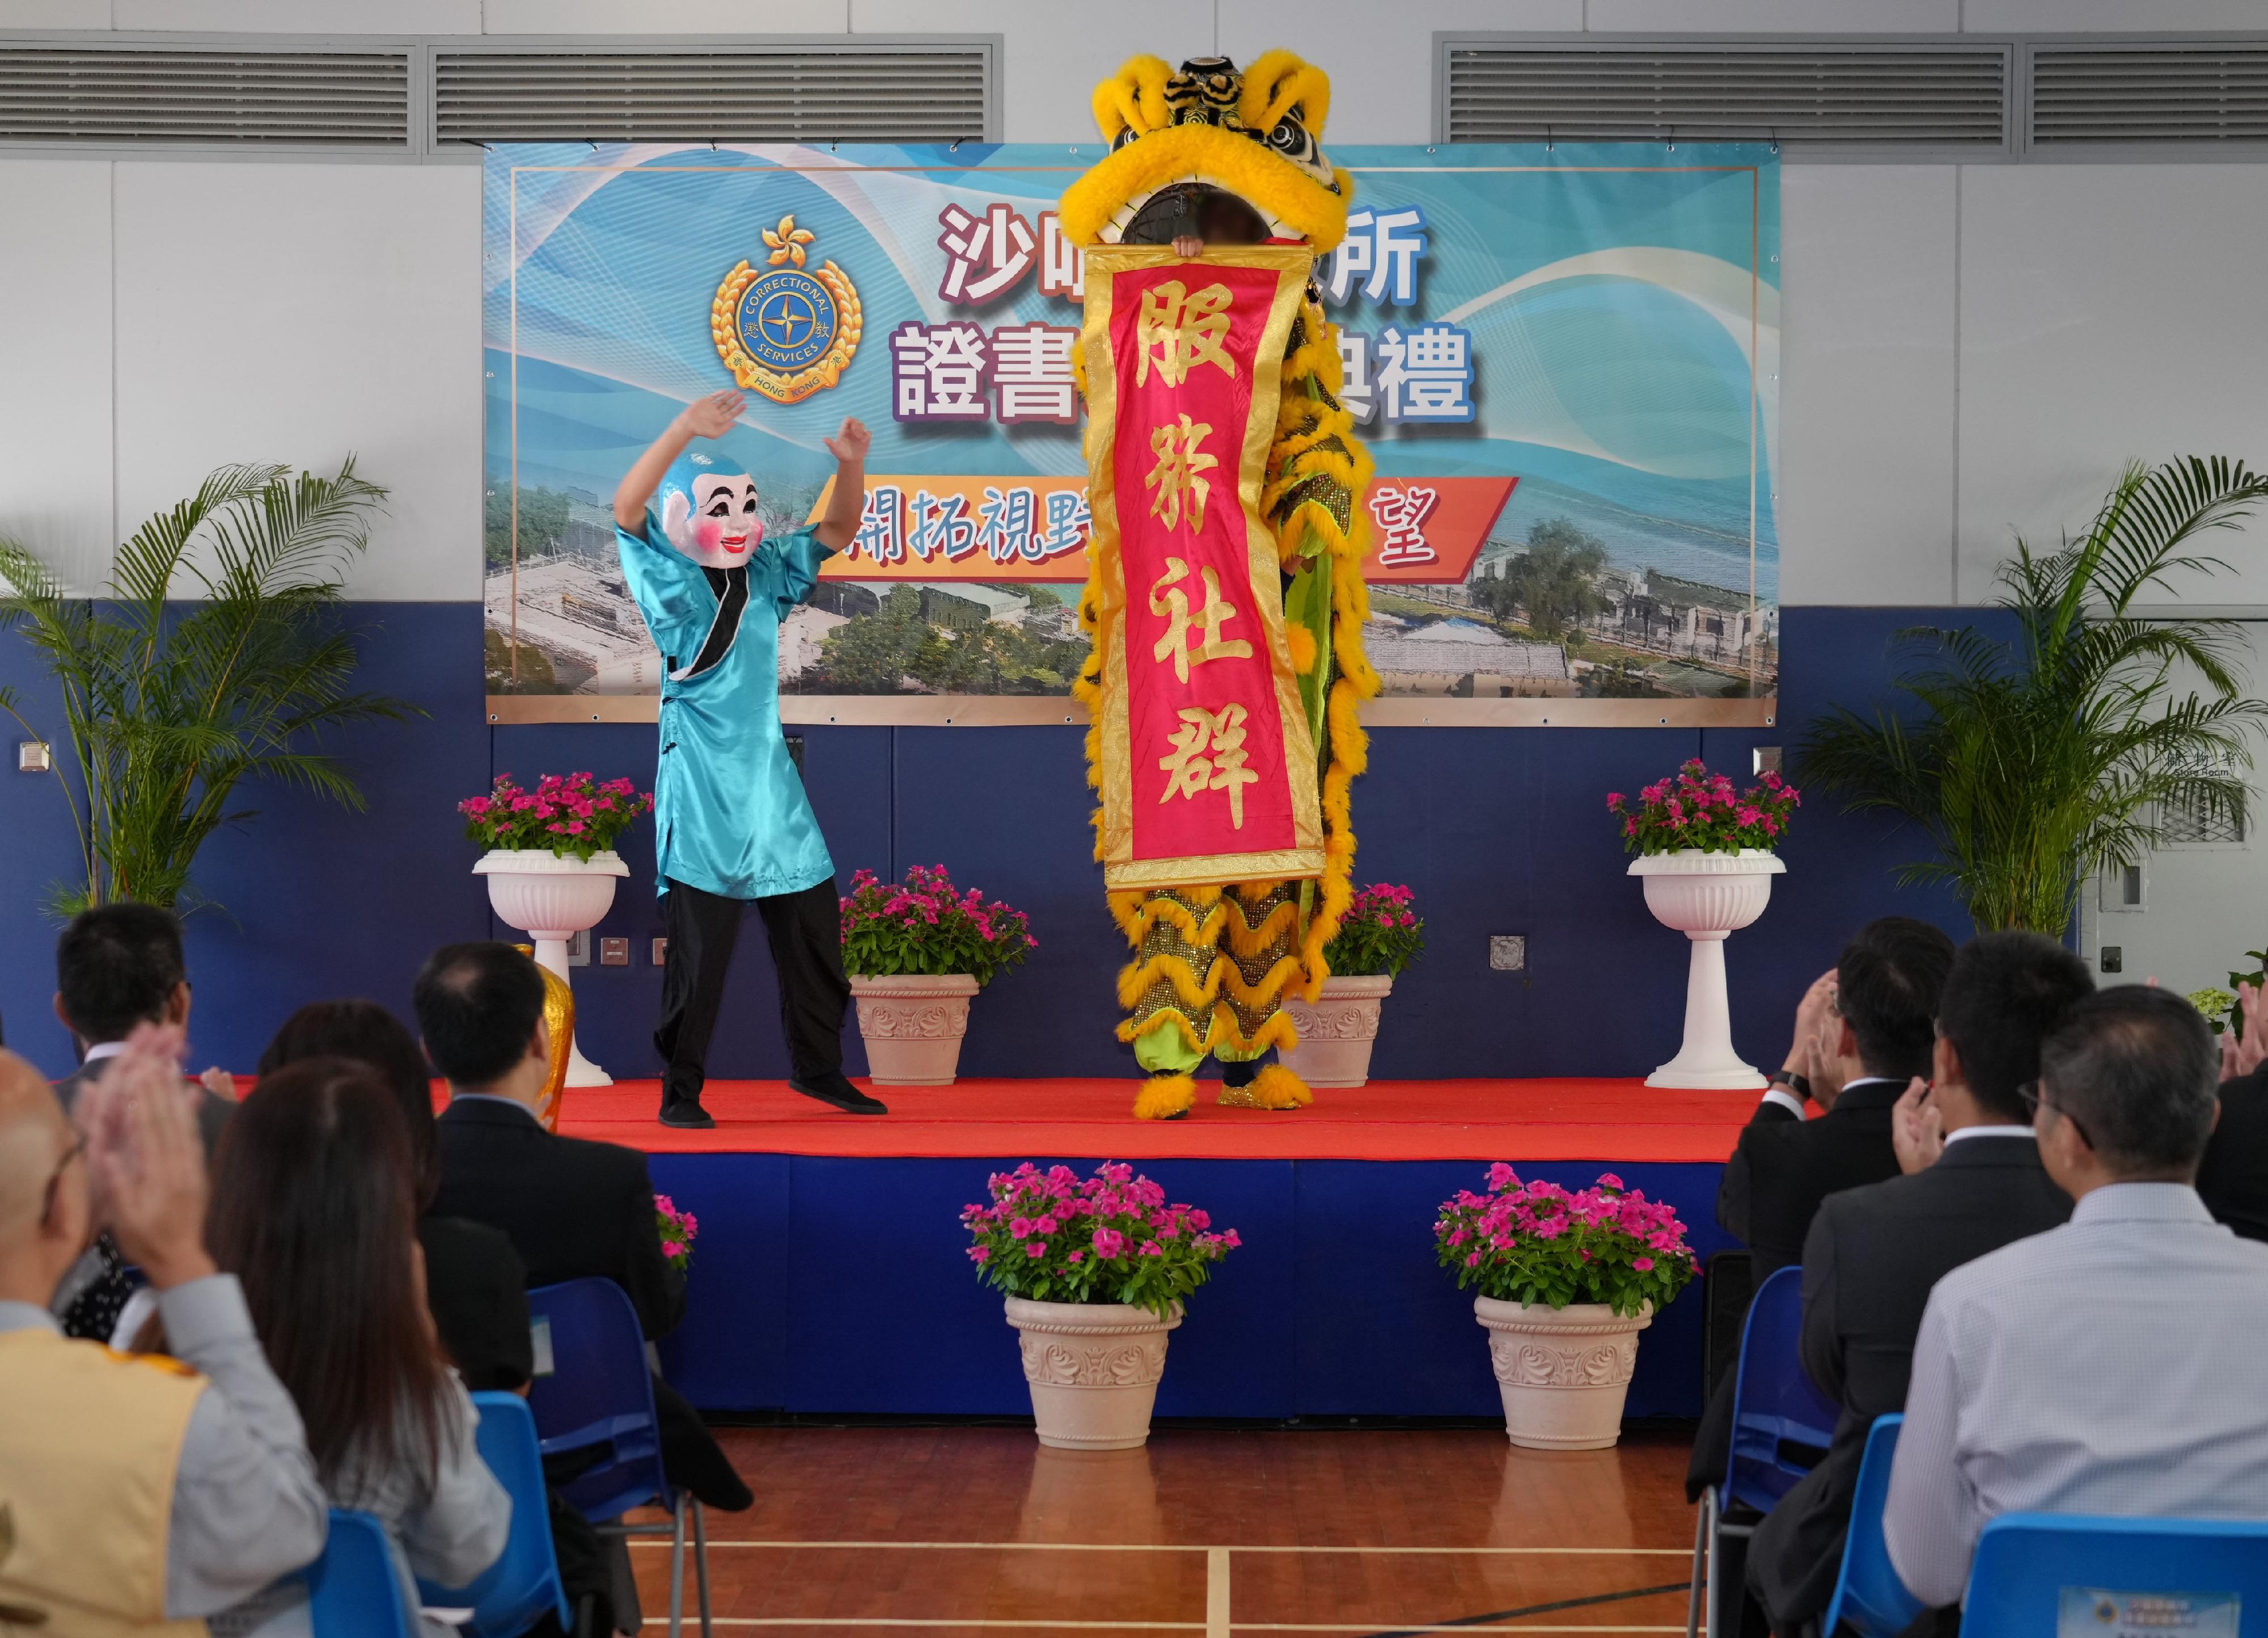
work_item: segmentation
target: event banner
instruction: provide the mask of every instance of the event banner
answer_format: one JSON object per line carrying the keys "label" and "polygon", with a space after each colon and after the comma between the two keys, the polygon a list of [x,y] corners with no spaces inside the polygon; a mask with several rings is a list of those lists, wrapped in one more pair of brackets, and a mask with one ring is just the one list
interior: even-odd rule
{"label": "event banner", "polygon": [[[875,431],[861,531],[780,631],[783,715],[804,722],[1064,722],[1079,715],[1069,690],[1087,648],[1073,616],[1097,510],[1081,447],[1088,414],[1071,372],[1090,270],[1058,228],[1055,199],[1103,154],[1100,146],[714,147],[708,144],[498,145],[485,162],[484,268],[486,668],[491,716],[519,721],[651,716],[661,668],[616,565],[609,501],[622,472],[688,400],[725,386],[745,389],[750,406],[722,452],[755,474],[768,531],[817,516],[834,470],[821,442],[849,415]],[[1311,269],[1324,310],[1339,327],[1345,398],[1373,455],[1367,649],[1386,688],[1373,719],[1413,722],[1766,722],[1777,691],[1778,167],[1765,144],[1333,149],[1355,184],[1345,241]]]}
{"label": "event banner", "polygon": [[1279,556],[1257,505],[1278,419],[1283,358],[1310,270],[1300,247],[1216,251],[1187,261],[1169,249],[1111,246],[1088,255],[1081,349],[1090,396],[1091,556],[1101,569],[1095,597],[1104,677],[1101,841],[1107,883],[1113,889],[1321,875],[1324,856],[1314,740],[1302,707],[1281,612]]}

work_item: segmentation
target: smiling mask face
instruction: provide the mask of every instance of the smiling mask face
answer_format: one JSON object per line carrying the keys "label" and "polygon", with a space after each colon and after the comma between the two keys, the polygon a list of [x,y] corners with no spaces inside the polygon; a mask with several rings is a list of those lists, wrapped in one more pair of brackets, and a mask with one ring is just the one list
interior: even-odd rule
{"label": "smiling mask face", "polygon": [[711,465],[681,469],[674,466],[662,486],[661,523],[664,533],[678,552],[707,568],[724,569],[747,565],[763,538],[763,525],[757,514],[758,492],[753,479],[744,473],[720,470]]}

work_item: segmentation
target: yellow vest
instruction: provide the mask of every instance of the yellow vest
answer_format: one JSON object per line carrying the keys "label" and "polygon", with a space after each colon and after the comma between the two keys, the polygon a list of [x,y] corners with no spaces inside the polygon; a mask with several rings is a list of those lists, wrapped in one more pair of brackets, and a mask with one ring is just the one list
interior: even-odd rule
{"label": "yellow vest", "polygon": [[165,1620],[167,1544],[174,1478],[189,1420],[207,1379],[169,1358],[124,1355],[36,1327],[0,1333],[0,1631],[32,1627],[44,1638],[114,1638],[125,1634],[206,1634],[205,1622]]}

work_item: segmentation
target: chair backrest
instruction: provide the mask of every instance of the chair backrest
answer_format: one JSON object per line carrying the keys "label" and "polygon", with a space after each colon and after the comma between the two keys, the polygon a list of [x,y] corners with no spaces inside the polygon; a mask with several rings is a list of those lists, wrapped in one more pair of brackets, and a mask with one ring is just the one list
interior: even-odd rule
{"label": "chair backrest", "polygon": [[[1801,1366],[1799,1343],[1801,1319],[1800,1267],[1791,1267],[1774,1273],[1759,1285],[1745,1326],[1735,1389],[1734,1428],[1726,1486],[1727,1499],[1766,1511],[1801,1479],[1830,1445],[1840,1409],[1816,1389]],[[1816,1453],[1801,1460],[1783,1447],[1791,1443]]]}
{"label": "chair backrest", "polygon": [[[1963,1629],[2002,1638],[2054,1638],[2067,1603],[2089,1630],[2122,1631],[2123,1609],[2101,1612],[2121,1594],[2173,1595],[2190,1601],[2186,1622],[2173,1622],[2174,1610],[2153,1610],[2150,1624],[2205,1638],[2235,1634],[2240,1608],[2247,1634],[2257,1632],[2268,1605],[2268,1521],[2224,1521],[2014,1513],[1991,1521],[1980,1537],[1964,1603]],[[2239,1605],[2217,1617],[2208,1612],[2228,1602]]]}
{"label": "chair backrest", "polygon": [[1832,1634],[1845,1622],[1863,1638],[1894,1638],[1922,1614],[1924,1606],[1907,1590],[1889,1561],[1882,1525],[1891,1468],[1904,1414],[1891,1414],[1877,1417],[1872,1425],[1861,1460],[1837,1584],[1821,1632]]}
{"label": "chair backrest", "polygon": [[[639,1322],[627,1294],[610,1280],[588,1278],[530,1289],[527,1296],[533,1324],[548,1332],[549,1348],[538,1348],[538,1372],[527,1399],[545,1458],[596,1451],[596,1462],[558,1487],[566,1499],[593,1523],[610,1521],[633,1507],[649,1504],[674,1509],[676,1498],[663,1470],[651,1372]],[[548,1375],[542,1369],[546,1353],[553,1364]]]}
{"label": "chair backrest", "polygon": [[556,1612],[563,1630],[572,1631],[574,1621],[558,1571],[551,1531],[549,1502],[535,1424],[526,1402],[512,1393],[485,1392],[470,1396],[479,1416],[475,1443],[482,1459],[510,1496],[512,1505],[511,1529],[504,1552],[494,1564],[465,1589],[445,1589],[420,1579],[417,1583],[420,1602],[428,1607],[472,1608],[473,1616],[461,1628],[467,1638],[519,1638],[547,1612]]}
{"label": "chair backrest", "polygon": [[366,1513],[335,1508],[330,1510],[328,1541],[323,1554],[303,1572],[308,1588],[311,1625],[314,1638],[422,1638],[422,1627],[404,1593],[404,1580],[383,1524]]}

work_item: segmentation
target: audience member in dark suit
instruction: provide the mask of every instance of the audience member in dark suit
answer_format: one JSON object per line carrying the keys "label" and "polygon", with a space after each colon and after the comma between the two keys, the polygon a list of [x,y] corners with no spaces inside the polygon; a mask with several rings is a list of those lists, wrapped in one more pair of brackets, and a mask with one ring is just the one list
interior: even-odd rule
{"label": "audience member in dark suit", "polygon": [[[1910,918],[1889,917],[1865,925],[1841,952],[1837,968],[1815,981],[1799,1006],[1790,1052],[1744,1130],[1724,1173],[1716,1211],[1719,1224],[1751,1247],[1754,1283],[1800,1261],[1804,1238],[1822,1201],[1830,1193],[1895,1176],[1898,1166],[1889,1129],[1892,1106],[1910,1079],[1928,1070],[1937,997],[1955,954],[1951,940],[1939,929]],[[1687,1480],[1689,1501],[1723,1478],[1731,1434],[1733,1377],[1728,1373],[1713,1395],[1698,1429]],[[1807,1097],[1823,1111],[1815,1120],[1803,1117]]]}
{"label": "audience member in dark suit", "polygon": [[2212,1215],[2242,1238],[2268,1242],[2268,1071],[2260,1067],[2268,1057],[2268,987],[2239,983],[2237,1005],[2220,1039],[2223,1076],[2219,1090],[2220,1114],[2197,1177],[2196,1188]]}
{"label": "audience member in dark suit", "polygon": [[410,1141],[418,1213],[416,1232],[423,1255],[426,1302],[446,1353],[469,1391],[517,1392],[533,1378],[533,1350],[525,1267],[509,1237],[496,1228],[464,1218],[437,1216],[430,1208],[441,1180],[430,1073],[414,1035],[385,1008],[365,999],[310,1003],[291,1015],[270,1042],[258,1065],[261,1078],[289,1064],[313,1057],[334,1056],[357,1061],[377,1072],[402,1113]]}
{"label": "audience member in dark suit", "polygon": [[1806,1370],[1842,1407],[1830,1455],[1763,1519],[1748,1550],[1748,1581],[1782,1638],[1814,1630],[1833,1595],[1865,1441],[1875,1416],[1904,1409],[1914,1342],[1933,1286],[1951,1268],[2067,1221],[2073,1203],[2043,1171],[2026,1098],[2039,1073],[2040,1045],[2075,1003],[2094,990],[2087,964],[2052,939],[2029,932],[1982,934],[1958,952],[1940,999],[1932,1081],[1900,1109],[1909,1133],[1899,1151],[1911,1173],[1836,1194],[1823,1202],[1805,1242],[1802,1351]]}
{"label": "audience member in dark suit", "polygon": [[[645,1156],[631,1149],[559,1136],[545,1129],[534,1113],[549,1070],[541,978],[533,961],[509,944],[485,942],[446,946],[430,959],[416,979],[414,1004],[426,1054],[450,1083],[451,1101],[437,1121],[441,1176],[433,1211],[492,1225],[508,1236],[521,1256],[531,1287],[593,1276],[615,1281],[627,1293],[650,1340],[674,1328],[683,1312],[683,1281],[663,1257]],[[734,1511],[754,1502],[696,1411],[657,1375],[654,1384],[666,1465],[672,1477],[708,1504]]]}
{"label": "audience member in dark suit", "polygon": [[[72,1036],[80,1067],[53,1086],[66,1117],[73,1114],[80,1091],[99,1076],[136,1025],[145,1021],[186,1027],[192,1008],[179,923],[172,913],[158,907],[123,901],[84,911],[70,922],[57,942],[55,1013]],[[62,1281],[53,1308],[67,1336],[105,1343],[139,1279],[123,1262],[107,1229]],[[235,1105],[228,1076],[208,1069],[198,1091],[197,1124],[209,1164]]]}

